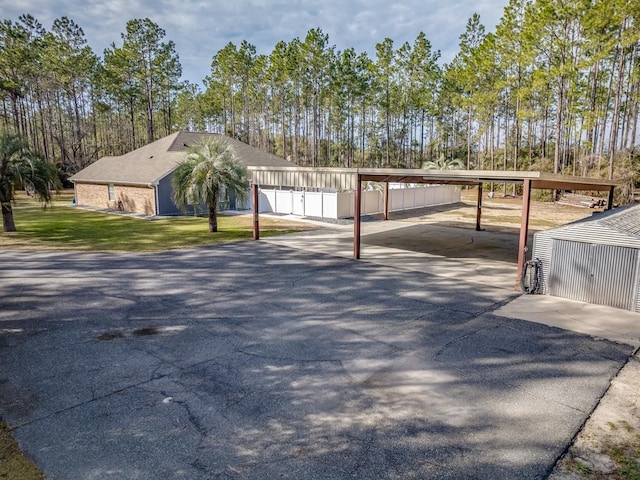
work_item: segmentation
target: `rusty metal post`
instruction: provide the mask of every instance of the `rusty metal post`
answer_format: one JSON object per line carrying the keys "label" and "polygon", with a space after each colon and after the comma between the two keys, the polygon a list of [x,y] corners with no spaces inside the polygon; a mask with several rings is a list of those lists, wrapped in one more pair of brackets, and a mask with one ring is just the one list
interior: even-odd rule
{"label": "rusty metal post", "polygon": [[524,268],[528,248],[527,244],[528,238],[529,216],[530,210],[531,184],[531,179],[524,179],[522,205],[522,212],[518,254],[517,276],[515,289],[519,291],[520,285],[520,281]]}
{"label": "rusty metal post", "polygon": [[476,226],[475,230],[477,231],[481,231],[481,218],[482,204],[483,188],[483,184],[479,182],[478,186],[477,205]]}
{"label": "rusty metal post", "polygon": [[357,175],[354,205],[354,259],[360,259],[360,251],[361,229],[361,208],[362,186],[362,178],[360,174]]}
{"label": "rusty metal post", "polygon": [[614,190],[615,187],[614,186],[610,186],[610,187],[607,204],[607,210],[611,210],[613,208]]}
{"label": "rusty metal post", "polygon": [[389,214],[389,182],[385,182],[384,185],[384,192],[383,199],[384,203],[383,218],[385,221],[388,220]]}
{"label": "rusty metal post", "polygon": [[253,240],[259,240],[259,199],[258,184],[252,184],[252,191],[253,225]]}

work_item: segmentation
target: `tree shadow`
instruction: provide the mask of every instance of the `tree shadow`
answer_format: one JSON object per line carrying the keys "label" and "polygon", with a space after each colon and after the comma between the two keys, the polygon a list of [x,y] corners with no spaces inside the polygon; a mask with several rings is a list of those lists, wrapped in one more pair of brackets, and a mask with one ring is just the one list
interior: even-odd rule
{"label": "tree shadow", "polygon": [[[8,332],[0,336],[0,360],[4,368],[0,385],[0,414],[16,427],[16,437],[48,475],[80,478],[118,470],[124,478],[137,472],[156,477],[177,474],[203,478],[544,478],[631,352],[629,347],[534,323],[494,316],[491,312],[515,295],[502,289],[302,252],[262,243],[239,243],[149,255],[0,252],[3,275],[0,325]],[[113,334],[108,342],[96,338],[105,331]],[[14,407],[27,398],[30,408]]]}

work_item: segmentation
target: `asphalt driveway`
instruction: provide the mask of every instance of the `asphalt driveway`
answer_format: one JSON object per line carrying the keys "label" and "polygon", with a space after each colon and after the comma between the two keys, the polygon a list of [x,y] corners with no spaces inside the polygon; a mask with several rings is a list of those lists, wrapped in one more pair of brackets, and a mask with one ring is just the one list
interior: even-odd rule
{"label": "asphalt driveway", "polygon": [[213,247],[156,254],[125,254],[0,252],[0,416],[11,426],[20,445],[52,479],[466,479],[533,479],[546,477],[626,359],[631,347],[493,313],[516,296],[510,290],[295,250],[261,242],[246,242]]}

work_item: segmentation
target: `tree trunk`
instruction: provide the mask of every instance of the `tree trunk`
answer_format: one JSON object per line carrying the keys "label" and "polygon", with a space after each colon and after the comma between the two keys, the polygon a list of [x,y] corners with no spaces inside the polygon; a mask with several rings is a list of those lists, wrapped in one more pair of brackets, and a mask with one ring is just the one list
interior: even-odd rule
{"label": "tree trunk", "polygon": [[217,205],[218,201],[217,196],[209,207],[209,217],[208,215],[209,223],[209,232],[214,233],[218,231],[217,218]]}
{"label": "tree trunk", "polygon": [[15,232],[16,228],[13,216],[12,207],[10,202],[5,202],[7,203],[2,203],[2,207],[3,227],[4,232]]}
{"label": "tree trunk", "polygon": [[420,143],[419,164],[419,168],[422,168],[422,164],[424,161],[424,146],[425,124],[425,113],[426,115],[425,109],[422,109],[421,112],[420,138]]}
{"label": "tree trunk", "polygon": [[469,104],[467,111],[467,130],[466,134],[467,152],[466,166],[467,170],[471,170],[471,145],[472,137],[471,133],[472,119],[472,108]]}
{"label": "tree trunk", "polygon": [[389,80],[387,76],[385,95],[386,101],[385,108],[385,112],[386,134],[386,151],[385,166],[389,168],[390,158],[390,93]]}
{"label": "tree trunk", "polygon": [[282,138],[283,153],[282,157],[288,160],[287,153],[287,148],[286,125],[286,109],[285,96],[284,92],[281,92],[282,99],[281,106],[281,118]]}
{"label": "tree trunk", "polygon": [[318,88],[314,87],[313,95],[312,100],[312,120],[313,124],[312,139],[313,144],[312,147],[312,166],[317,168],[318,164],[319,148],[318,149],[319,138],[319,127],[318,122],[319,124]]}
{"label": "tree trunk", "polygon": [[565,100],[564,95],[565,80],[563,75],[560,76],[559,83],[558,97],[556,114],[555,137],[554,164],[554,174],[560,173],[564,164],[564,159],[561,150],[563,140],[562,135],[562,124],[564,120],[563,116],[563,112]]}
{"label": "tree trunk", "polygon": [[609,180],[613,179],[614,171],[614,165],[615,155],[617,148],[619,132],[619,123],[623,89],[622,86],[624,78],[625,64],[625,57],[621,46],[620,49],[621,50],[619,59],[618,70],[616,93],[614,108],[610,131],[609,154],[608,177]]}
{"label": "tree trunk", "polygon": [[366,159],[365,154],[366,127],[366,104],[363,99],[362,106],[362,131],[361,142],[362,154],[361,167],[364,167]]}

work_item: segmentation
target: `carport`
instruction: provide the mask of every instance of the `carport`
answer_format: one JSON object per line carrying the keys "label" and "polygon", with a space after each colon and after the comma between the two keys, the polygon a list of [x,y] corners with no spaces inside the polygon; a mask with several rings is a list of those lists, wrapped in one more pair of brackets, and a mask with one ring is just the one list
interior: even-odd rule
{"label": "carport", "polygon": [[500,183],[519,184],[523,186],[521,223],[519,234],[517,278],[514,283],[519,284],[529,248],[528,243],[530,203],[532,189],[545,189],[579,191],[601,191],[608,192],[607,210],[612,208],[614,188],[619,184],[615,181],[529,171],[442,170],[404,169],[337,168],[275,167],[250,167],[253,203],[253,239],[259,240],[258,188],[262,185],[275,185],[305,188],[329,188],[355,191],[353,247],[353,259],[361,259],[361,220],[362,188],[363,182],[378,182],[384,184],[384,205],[383,218],[387,221],[389,214],[388,183],[437,184],[449,184],[478,187],[476,210],[476,230],[481,232],[483,183]]}

